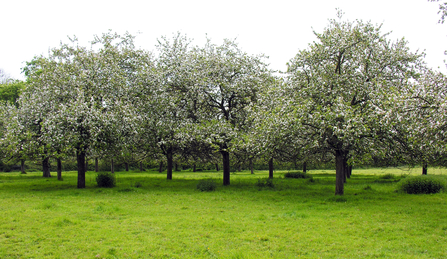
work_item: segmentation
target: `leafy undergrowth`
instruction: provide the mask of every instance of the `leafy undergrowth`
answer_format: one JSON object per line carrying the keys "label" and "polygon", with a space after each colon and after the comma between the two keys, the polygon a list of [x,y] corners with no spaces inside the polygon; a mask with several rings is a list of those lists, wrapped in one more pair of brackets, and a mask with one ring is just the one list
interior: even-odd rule
{"label": "leafy undergrowth", "polygon": [[[396,174],[392,181],[380,181],[381,174],[373,175],[355,171],[345,186],[345,196],[334,196],[335,175],[333,171],[311,171],[312,179],[284,179],[281,173],[275,173],[274,188],[259,188],[256,184],[260,179],[268,176],[268,172],[256,172],[255,176],[246,171],[231,176],[231,186],[222,186],[221,172],[175,172],[171,181],[165,180],[165,175],[154,172],[117,172],[115,188],[96,188],[96,173],[87,172],[87,189],[76,189],[76,172],[63,172],[64,181],[58,181],[55,177],[44,180],[37,171],[22,175],[18,173],[0,173],[0,258],[268,258],[446,258],[447,254],[444,245],[447,241],[446,194],[412,195],[394,192],[402,175]],[[197,184],[203,179],[214,179],[218,184],[214,192],[197,192]]]}

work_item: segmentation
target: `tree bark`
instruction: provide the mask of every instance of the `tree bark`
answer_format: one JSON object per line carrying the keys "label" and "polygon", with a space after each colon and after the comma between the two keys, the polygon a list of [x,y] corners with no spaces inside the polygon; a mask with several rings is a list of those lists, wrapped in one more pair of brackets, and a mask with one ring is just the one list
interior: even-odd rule
{"label": "tree bark", "polygon": [[219,171],[219,166],[217,162],[215,165],[216,171]]}
{"label": "tree bark", "polygon": [[125,163],[125,168],[126,172],[129,171],[129,165],[126,161]]}
{"label": "tree bark", "polygon": [[268,161],[269,171],[269,178],[272,179],[273,179],[273,173],[274,169],[273,162],[273,158],[270,158],[269,163]]}
{"label": "tree bark", "polygon": [[227,151],[220,151],[221,155],[222,153],[223,169],[223,186],[230,185],[230,159],[229,152]]}
{"label": "tree bark", "polygon": [[142,173],[143,170],[143,164],[141,161],[139,164],[139,168]]}
{"label": "tree bark", "polygon": [[422,175],[427,175],[428,167],[427,162],[424,162],[422,168]]}
{"label": "tree bark", "polygon": [[48,178],[46,177],[51,177],[50,171],[50,167],[49,158],[48,156],[47,158],[43,159],[42,164],[43,177]]}
{"label": "tree bark", "polygon": [[99,171],[98,158],[95,158],[95,172],[98,172]]}
{"label": "tree bark", "polygon": [[347,175],[348,180],[351,176],[352,172],[352,170],[353,166],[351,165],[348,166]]}
{"label": "tree bark", "polygon": [[345,174],[346,156],[346,152],[340,150],[336,150],[336,182],[335,195],[343,195],[344,193],[344,188],[345,178],[346,172]]}
{"label": "tree bark", "polygon": [[163,170],[163,161],[160,161],[159,166],[159,172],[160,174]]}
{"label": "tree bark", "polygon": [[85,188],[85,182],[86,164],[85,162],[86,154],[84,150],[78,148],[76,156],[77,156],[77,160],[78,174],[77,188]]}
{"label": "tree bark", "polygon": [[179,171],[178,168],[178,164],[176,163],[174,163],[174,171],[177,171],[175,172]]}
{"label": "tree bark", "polygon": [[62,166],[61,159],[59,158],[57,158],[57,179],[60,181],[62,181]]}
{"label": "tree bark", "polygon": [[173,153],[172,148],[168,148],[166,152],[167,164],[167,180],[172,180],[172,176],[173,162]]}
{"label": "tree bark", "polygon": [[25,169],[25,161],[23,158],[21,161],[21,174],[26,174]]}
{"label": "tree bark", "polygon": [[307,171],[307,162],[305,162],[307,161],[303,162],[303,172],[306,173]]}
{"label": "tree bark", "polygon": [[196,172],[196,164],[194,162],[193,167],[193,172]]}
{"label": "tree bark", "polygon": [[113,173],[114,175],[115,171],[114,165],[114,161],[112,158],[111,160],[111,173]]}
{"label": "tree bark", "polygon": [[250,166],[249,164],[250,168],[251,174],[254,174],[253,161],[253,159],[250,159]]}

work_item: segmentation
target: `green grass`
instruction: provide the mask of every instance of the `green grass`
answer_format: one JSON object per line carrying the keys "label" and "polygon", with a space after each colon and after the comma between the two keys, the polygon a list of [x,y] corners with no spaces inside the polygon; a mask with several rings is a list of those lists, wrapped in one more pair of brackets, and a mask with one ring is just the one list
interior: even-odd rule
{"label": "green grass", "polygon": [[[221,186],[221,173],[211,172],[175,172],[171,181],[165,180],[165,174],[154,172],[117,172],[117,186],[113,188],[96,188],[95,173],[87,172],[87,189],[76,189],[76,172],[63,172],[64,181],[57,181],[56,177],[44,179],[39,171],[22,175],[18,172],[0,174],[0,258],[447,258],[447,226],[447,193],[429,195],[411,195],[395,192],[398,182],[408,171],[401,172],[397,169],[365,169],[354,171],[345,188],[345,196],[334,196],[335,174],[332,170],[311,171],[314,181],[307,179],[284,179],[281,172],[275,172],[274,188],[257,188],[257,180],[267,178],[268,172],[256,172],[255,176],[247,172],[238,172],[231,175],[231,186]],[[216,179],[219,183],[215,192],[201,192],[195,188],[201,179]],[[447,171],[439,168],[440,177],[447,177]],[[386,174],[394,174],[394,177],[380,178]],[[417,169],[409,174],[419,174]]]}

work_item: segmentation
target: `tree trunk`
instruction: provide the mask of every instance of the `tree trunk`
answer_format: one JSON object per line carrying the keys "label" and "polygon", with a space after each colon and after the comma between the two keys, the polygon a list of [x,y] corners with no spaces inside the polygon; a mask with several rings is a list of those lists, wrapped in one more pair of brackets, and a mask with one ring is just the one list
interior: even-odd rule
{"label": "tree trunk", "polygon": [[253,159],[250,159],[250,166],[249,164],[250,168],[251,174],[254,174],[253,161]]}
{"label": "tree trunk", "polygon": [[216,171],[219,171],[219,166],[217,162],[215,165]]}
{"label": "tree trunk", "polygon": [[139,164],[139,168],[142,173],[143,170],[143,164],[141,161]]}
{"label": "tree trunk", "polygon": [[353,166],[351,165],[348,166],[347,175],[348,180],[351,176],[352,172],[352,170]]}
{"label": "tree trunk", "polygon": [[346,161],[346,152],[337,149],[336,154],[336,182],[335,195],[343,195],[344,193],[344,187],[346,171],[345,169]]}
{"label": "tree trunk", "polygon": [[77,157],[78,178],[77,184],[77,188],[85,188],[85,181],[86,165],[85,161],[86,155],[85,151],[81,149],[78,149],[76,153]]}
{"label": "tree trunk", "polygon": [[307,162],[305,162],[307,161],[303,162],[303,172],[306,173],[307,171]]}
{"label": "tree trunk", "polygon": [[128,162],[125,162],[125,169],[127,173],[129,170],[129,166]]}
{"label": "tree trunk", "polygon": [[427,171],[428,167],[427,162],[424,162],[422,168],[422,175],[427,175]]}
{"label": "tree trunk", "polygon": [[98,158],[95,158],[95,172],[98,172],[99,171]]}
{"label": "tree trunk", "polygon": [[160,174],[163,170],[163,161],[160,161],[159,166],[159,172]]}
{"label": "tree trunk", "polygon": [[25,161],[23,158],[21,161],[21,174],[26,174],[25,169]]}
{"label": "tree trunk", "polygon": [[193,167],[193,172],[196,172],[196,164],[194,162]]}
{"label": "tree trunk", "polygon": [[42,164],[43,177],[48,178],[46,177],[51,177],[50,171],[50,167],[49,158],[48,156],[47,158],[43,159]]}
{"label": "tree trunk", "polygon": [[172,180],[172,176],[173,162],[173,153],[172,148],[168,148],[166,153],[167,163],[167,180]]}
{"label": "tree trunk", "polygon": [[227,151],[220,151],[221,155],[222,153],[223,169],[223,185],[230,185],[230,159],[229,152]]}
{"label": "tree trunk", "polygon": [[113,173],[115,173],[114,165],[114,161],[115,160],[111,159],[111,173],[115,174]]}
{"label": "tree trunk", "polygon": [[176,163],[174,163],[174,171],[177,171],[175,172],[179,171],[178,166],[178,164]]}
{"label": "tree trunk", "polygon": [[57,158],[57,179],[60,181],[62,181],[62,166],[61,159],[59,158]]}
{"label": "tree trunk", "polygon": [[268,161],[269,171],[269,178],[272,179],[273,179],[273,173],[274,169],[273,164],[273,158],[270,158],[269,163]]}

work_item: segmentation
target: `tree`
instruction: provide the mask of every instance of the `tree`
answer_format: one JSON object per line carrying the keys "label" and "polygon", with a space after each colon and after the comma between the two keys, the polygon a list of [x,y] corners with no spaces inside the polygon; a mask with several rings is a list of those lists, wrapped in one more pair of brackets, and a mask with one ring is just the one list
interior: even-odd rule
{"label": "tree", "polygon": [[[438,14],[442,15],[441,16],[440,21],[439,19],[439,23],[442,23],[442,25],[445,21],[446,16],[447,18],[447,2],[443,2],[445,3],[440,3],[439,5],[439,9]],[[428,0],[431,2],[439,2],[439,0]]]}
{"label": "tree", "polygon": [[200,72],[196,87],[193,92],[197,94],[198,104],[200,107],[200,111],[197,116],[200,122],[197,126],[197,130],[205,142],[210,144],[222,155],[223,167],[223,185],[230,185],[230,153],[233,147],[232,141],[238,137],[240,133],[244,131],[247,124],[248,112],[247,108],[257,101],[259,91],[269,73],[267,66],[263,61],[263,56],[252,56],[242,51],[234,41],[224,40],[223,44],[219,46],[212,44],[209,39],[204,47],[196,49],[196,58],[197,66],[195,71]]}
{"label": "tree", "polygon": [[381,150],[388,141],[392,141],[393,133],[390,109],[407,89],[407,85],[412,78],[416,78],[418,70],[422,63],[421,59],[422,54],[410,52],[404,39],[392,42],[386,38],[388,34],[382,34],[379,26],[360,21],[350,22],[341,20],[342,15],[339,11],[338,20],[329,20],[329,26],[324,29],[323,33],[315,33],[317,41],[309,45],[309,49],[300,51],[288,64],[288,82],[294,91],[294,95],[297,118],[297,129],[307,148],[318,152],[330,152],[334,155],[336,163],[336,182],[335,195],[342,195],[344,191],[344,181],[349,160],[363,159],[373,149]]}
{"label": "tree", "polygon": [[[39,137],[46,148],[52,148],[46,152],[57,152],[58,147],[66,147],[76,154],[78,169],[78,188],[85,188],[85,162],[86,156],[90,149],[95,150],[100,149],[104,152],[115,152],[123,136],[134,130],[134,115],[130,99],[132,87],[139,76],[139,72],[146,66],[146,52],[136,50],[133,44],[133,36],[127,34],[123,36],[109,32],[95,38],[90,49],[78,45],[75,37],[70,44],[63,44],[58,48],[52,49],[48,58],[38,58],[29,71],[30,85],[24,92],[20,100],[21,108],[24,113],[36,113],[37,124],[41,133]],[[45,110],[38,109],[45,106]]]}

